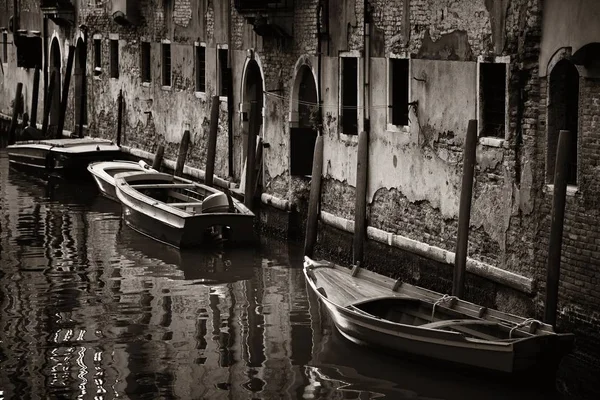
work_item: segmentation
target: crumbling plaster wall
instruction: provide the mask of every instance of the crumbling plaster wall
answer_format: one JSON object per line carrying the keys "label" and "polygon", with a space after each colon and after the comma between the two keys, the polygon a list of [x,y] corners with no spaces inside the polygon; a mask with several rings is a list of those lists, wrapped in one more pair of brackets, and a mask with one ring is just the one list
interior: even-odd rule
{"label": "crumbling plaster wall", "polygon": [[[408,132],[387,131],[387,58],[371,58],[371,123],[368,186],[368,224],[453,251],[455,244],[461,181],[464,139],[469,119],[477,119],[477,57],[512,56],[508,67],[510,78],[508,97],[509,128],[506,140],[498,147],[480,143],[477,148],[477,169],[471,217],[470,256],[516,272],[533,275],[531,245],[533,226],[532,168],[524,159],[528,152],[518,149],[516,130],[530,127],[531,122],[518,114],[518,91],[522,83],[516,84],[519,39],[533,27],[539,26],[539,19],[528,18],[531,6],[528,1],[502,1],[501,8],[483,0],[462,1],[439,0],[394,2],[373,1],[373,29],[379,32],[372,40],[384,41],[371,47],[384,47],[386,57],[392,53],[412,57],[410,76],[410,101],[418,101],[418,106],[411,110]],[[353,220],[357,139],[338,132],[338,60],[325,58],[324,63],[325,140],[323,210]],[[410,21],[410,30],[402,28],[405,21]],[[527,55],[535,57],[535,49]],[[520,117],[528,123],[522,125]]]}
{"label": "crumbling plaster wall", "polygon": [[[165,144],[165,157],[172,159],[177,157],[180,140],[185,130],[190,130],[191,143],[187,164],[205,169],[207,137],[210,124],[210,110],[212,98],[217,92],[216,45],[224,43],[206,39],[208,35],[199,29],[211,23],[218,35],[210,36],[221,38],[227,30],[225,13],[228,8],[219,6],[216,11],[219,23],[214,25],[215,11],[211,2],[201,0],[168,2],[174,8],[167,10],[172,19],[166,22],[162,2],[149,0],[140,4],[141,24],[133,27],[120,26],[110,19],[108,8],[102,7],[82,11],[83,19],[92,30],[89,35],[102,34],[102,49],[103,71],[99,77],[93,77],[93,46],[88,46],[88,106],[90,130],[101,136],[115,138],[118,106],[117,100],[119,91],[123,90],[124,108],[123,144],[149,151],[155,151],[158,145]],[[225,102],[220,102],[220,108],[215,171],[218,176],[227,177],[229,173],[228,166],[227,108]],[[194,42],[206,42],[206,92],[198,97],[195,93],[195,53]],[[162,87],[161,54],[161,42],[165,39],[171,42],[172,83],[170,88]],[[140,69],[140,44],[142,40],[151,42],[151,84],[142,84]],[[119,34],[119,63],[120,77],[116,79],[110,77],[110,34]]]}
{"label": "crumbling plaster wall", "polygon": [[263,123],[260,134],[264,142],[269,146],[263,149],[263,191],[278,197],[295,201],[295,178],[290,177],[289,170],[290,145],[289,138],[289,99],[292,94],[296,62],[303,57],[316,63],[314,56],[316,49],[316,7],[319,0],[296,1],[293,15],[285,22],[293,31],[293,38],[282,41],[272,38],[258,36],[244,14],[240,14],[232,5],[232,32],[231,45],[236,59],[233,67],[235,102],[234,134],[236,163],[243,167],[245,151],[241,148],[245,145],[248,126],[241,121],[240,110],[250,108],[244,95],[245,89],[243,79],[244,69],[249,59],[247,49],[252,49],[261,71],[265,91],[271,93],[264,96],[263,113]]}

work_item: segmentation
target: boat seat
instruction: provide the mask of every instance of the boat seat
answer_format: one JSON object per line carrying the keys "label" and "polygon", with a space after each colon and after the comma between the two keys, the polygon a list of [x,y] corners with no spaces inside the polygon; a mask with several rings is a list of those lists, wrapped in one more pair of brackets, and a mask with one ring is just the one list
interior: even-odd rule
{"label": "boat seat", "polygon": [[437,329],[447,327],[451,327],[459,325],[498,325],[498,323],[493,321],[482,320],[466,319],[455,319],[451,320],[440,320],[433,322],[428,323],[418,326],[424,328]]}
{"label": "boat seat", "polygon": [[167,203],[168,206],[177,207],[177,208],[196,207],[201,207],[203,203],[204,202],[182,202],[180,203]]}

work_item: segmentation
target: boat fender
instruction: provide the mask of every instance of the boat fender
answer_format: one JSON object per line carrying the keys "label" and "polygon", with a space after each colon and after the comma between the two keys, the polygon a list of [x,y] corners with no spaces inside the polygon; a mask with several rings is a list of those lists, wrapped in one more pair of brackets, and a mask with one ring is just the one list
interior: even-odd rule
{"label": "boat fender", "polygon": [[55,157],[53,153],[52,152],[48,152],[45,158],[45,167],[48,171],[52,171],[54,169],[55,165]]}

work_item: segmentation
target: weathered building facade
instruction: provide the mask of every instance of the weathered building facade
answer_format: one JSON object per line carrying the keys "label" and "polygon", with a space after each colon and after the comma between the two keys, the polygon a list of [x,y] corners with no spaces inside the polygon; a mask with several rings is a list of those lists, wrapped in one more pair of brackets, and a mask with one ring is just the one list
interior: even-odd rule
{"label": "weathered building facade", "polygon": [[[580,350],[598,353],[600,318],[600,213],[599,209],[600,67],[598,56],[600,6],[594,0],[433,0],[322,0],[221,1],[213,0],[72,1],[72,21],[63,21],[45,10],[46,22],[37,2],[21,0],[19,26],[30,37],[41,31],[45,82],[53,69],[64,73],[69,44],[77,47],[66,127],[75,131],[81,122],[90,134],[114,138],[118,96],[121,91],[125,102],[123,144],[152,153],[160,143],[166,145],[166,157],[174,159],[184,130],[190,130],[192,141],[188,165],[204,169],[212,96],[220,96],[220,112],[215,173],[238,183],[243,174],[251,103],[261,109],[263,224],[285,233],[304,228],[315,136],[320,130],[325,142],[319,237],[321,251],[346,262],[350,259],[353,230],[358,132],[369,131],[366,267],[448,292],[457,233],[464,142],[469,120],[478,120],[477,164],[470,224],[467,293],[471,300],[530,315],[542,315],[554,169],[558,131],[569,128],[574,139],[565,222],[559,304],[559,324],[581,334]],[[13,32],[5,30],[0,112],[9,116],[16,81],[24,82],[25,111],[30,112],[32,69],[17,67]],[[9,27],[13,2],[4,0],[0,26]],[[65,1],[41,2],[64,8]]]}

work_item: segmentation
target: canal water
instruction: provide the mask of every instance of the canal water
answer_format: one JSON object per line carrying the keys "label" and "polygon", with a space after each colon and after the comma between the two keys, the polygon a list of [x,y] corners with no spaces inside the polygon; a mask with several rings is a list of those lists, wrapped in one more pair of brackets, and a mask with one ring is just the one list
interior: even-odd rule
{"label": "canal water", "polygon": [[70,183],[58,180],[49,182],[9,169],[7,153],[0,149],[0,400],[18,398],[111,399],[115,398],[176,399],[534,399],[560,398],[553,385],[513,385],[499,379],[486,379],[429,362],[409,360],[353,345],[339,335],[313,295],[308,293],[301,269],[302,253],[298,245],[262,238],[259,247],[243,250],[208,249],[201,251],[181,252],[140,235],[121,223],[119,205],[100,197],[92,184]]}

